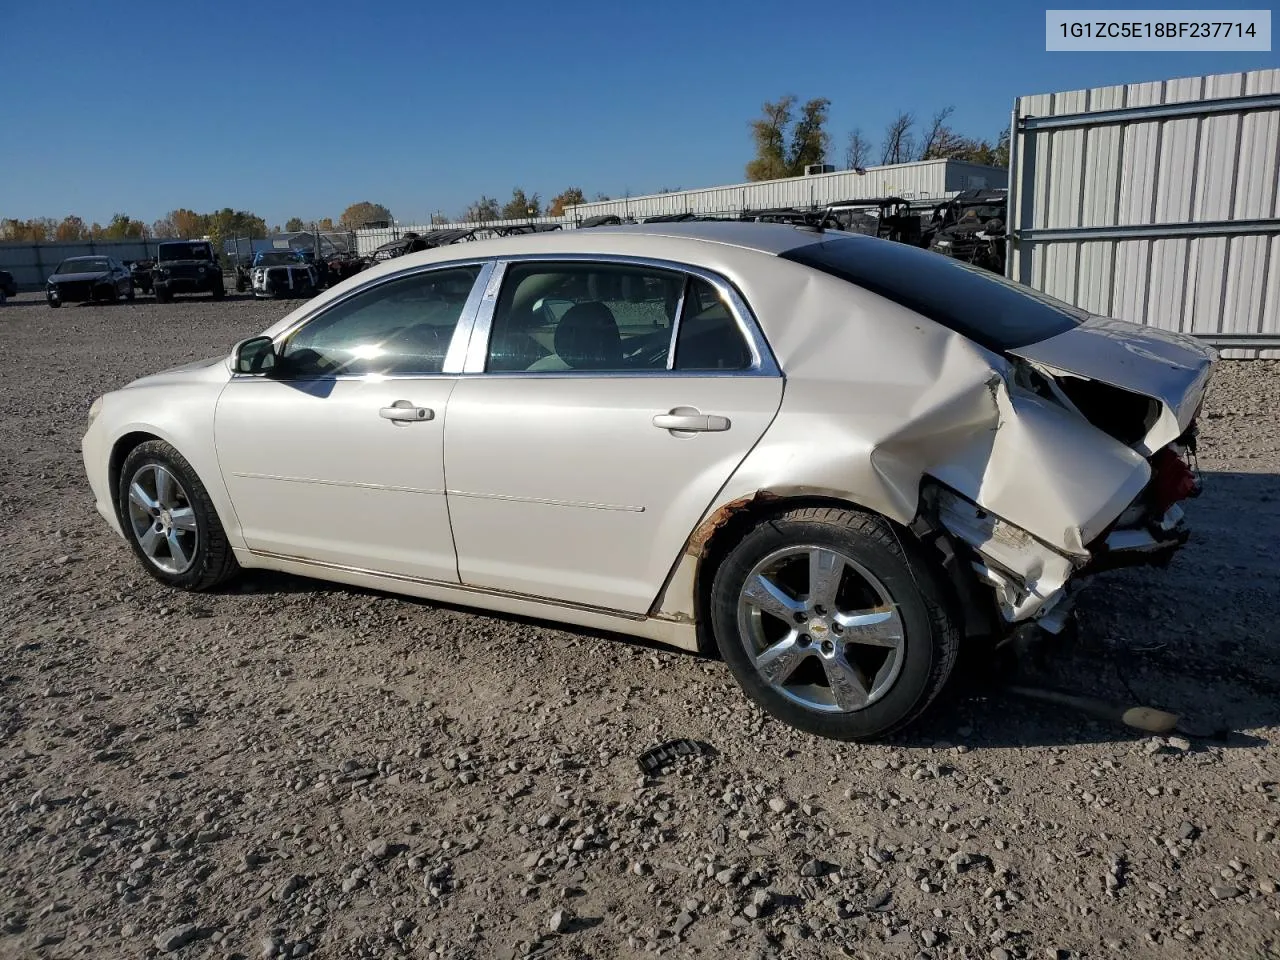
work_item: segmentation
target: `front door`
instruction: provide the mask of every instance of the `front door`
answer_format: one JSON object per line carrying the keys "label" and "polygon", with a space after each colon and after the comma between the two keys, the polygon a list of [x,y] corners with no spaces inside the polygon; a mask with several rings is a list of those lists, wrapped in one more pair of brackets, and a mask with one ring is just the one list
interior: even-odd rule
{"label": "front door", "polygon": [[635,613],[648,610],[693,526],[775,416],[783,386],[724,285],[671,268],[582,260],[557,263],[508,263],[493,314],[483,373],[461,378],[450,398],[445,444],[449,505],[462,583]]}
{"label": "front door", "polygon": [[267,376],[235,376],[219,398],[214,435],[222,473],[248,547],[254,551],[415,578],[457,583],[456,561],[444,492],[443,442],[447,404],[457,378],[444,372],[445,359],[482,267],[473,265],[420,272],[388,281],[335,303],[277,342],[278,367]]}

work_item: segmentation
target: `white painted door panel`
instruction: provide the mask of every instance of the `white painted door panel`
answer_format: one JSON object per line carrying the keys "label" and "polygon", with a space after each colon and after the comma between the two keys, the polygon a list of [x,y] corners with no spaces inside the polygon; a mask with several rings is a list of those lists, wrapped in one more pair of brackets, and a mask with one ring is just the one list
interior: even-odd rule
{"label": "white painted door panel", "polygon": [[[481,376],[461,379],[450,398],[445,447],[450,512],[462,583],[639,613],[648,610],[687,537],[715,495],[771,422],[781,401],[782,379],[760,376],[581,377],[556,378]],[[652,421],[682,407],[729,420],[728,428],[677,436]]]}
{"label": "white painted door panel", "polygon": [[[249,549],[409,576],[457,583],[456,561],[444,493],[443,436],[446,402],[456,381],[452,378],[386,379],[370,378],[290,382],[257,377],[233,380],[220,395],[216,417],[215,442],[223,476]],[[388,418],[385,407],[429,410],[410,422]]]}

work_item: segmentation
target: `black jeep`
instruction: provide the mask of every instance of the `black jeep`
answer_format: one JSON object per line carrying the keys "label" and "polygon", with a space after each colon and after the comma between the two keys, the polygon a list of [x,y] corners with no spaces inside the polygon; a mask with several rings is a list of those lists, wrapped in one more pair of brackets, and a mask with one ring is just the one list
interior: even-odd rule
{"label": "black jeep", "polygon": [[225,296],[225,288],[221,265],[216,256],[211,241],[166,241],[158,244],[155,262],[152,272],[152,285],[157,301],[168,302],[178,293],[210,293],[216,300]]}

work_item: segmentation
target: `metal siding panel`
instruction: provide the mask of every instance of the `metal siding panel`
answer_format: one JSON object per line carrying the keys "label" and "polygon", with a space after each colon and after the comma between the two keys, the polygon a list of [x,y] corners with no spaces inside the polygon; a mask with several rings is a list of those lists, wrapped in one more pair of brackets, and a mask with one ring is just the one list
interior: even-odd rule
{"label": "metal siding panel", "polygon": [[1147,287],[1149,251],[1152,241],[1147,240],[1117,241],[1112,316],[1137,323],[1147,323]]}
{"label": "metal siding panel", "polygon": [[1151,261],[1146,322],[1152,326],[1175,331],[1181,329],[1184,284],[1187,250],[1187,239],[1151,240]]}
{"label": "metal siding panel", "polygon": [[[1085,129],[1051,131],[1049,152],[1052,159],[1043,196],[1047,206],[1044,226],[1052,227],[1078,227],[1083,185],[1083,170]],[[1088,91],[1076,91],[1055,97],[1054,114],[1083,112],[1087,108]]]}
{"label": "metal siding panel", "polygon": [[1212,333],[1223,332],[1224,267],[1227,262],[1229,237],[1210,238],[1193,238],[1187,243],[1186,284],[1186,315],[1182,327],[1183,332]]}
{"label": "metal siding panel", "polygon": [[1111,303],[1115,242],[1105,241],[1087,241],[1079,245],[1077,286],[1074,303],[1084,309],[1097,314],[1108,315],[1111,308]]}
{"label": "metal siding panel", "polygon": [[[1015,132],[1015,181],[1026,189],[1014,192],[1010,223],[1015,229],[1127,225],[1280,217],[1280,111],[1269,109],[1197,116],[1164,121],[1136,119],[1075,128]],[[1234,237],[1190,237],[1149,240],[1014,242],[1011,258],[1012,275],[1088,309],[1163,327],[1197,332],[1280,333],[1280,237],[1243,235]],[[1145,105],[1181,103],[1280,92],[1280,69],[1020,97],[1015,104],[1015,116],[1057,116]],[[1258,351],[1231,349],[1223,356],[1256,355]]]}
{"label": "metal siding panel", "polygon": [[1049,245],[1043,254],[1044,266],[1043,286],[1041,288],[1044,292],[1068,302],[1075,302],[1076,298],[1075,288],[1077,245],[1073,243],[1058,243]]}
{"label": "metal siding panel", "polygon": [[[1120,125],[1105,125],[1100,127],[1083,129],[1085,156],[1080,224],[1086,226],[1111,226],[1116,224],[1116,196],[1119,186],[1123,156],[1124,127]],[[1123,87],[1110,87],[1093,91],[1087,109],[1096,111],[1114,109],[1124,106]]]}

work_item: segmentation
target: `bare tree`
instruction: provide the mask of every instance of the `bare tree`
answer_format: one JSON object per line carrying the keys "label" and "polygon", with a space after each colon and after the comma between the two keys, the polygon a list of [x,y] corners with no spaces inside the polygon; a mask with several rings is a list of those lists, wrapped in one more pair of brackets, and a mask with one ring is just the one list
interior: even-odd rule
{"label": "bare tree", "polygon": [[870,141],[864,137],[860,128],[855,128],[849,135],[845,153],[846,169],[854,169],[866,167],[871,156],[872,145]]}
{"label": "bare tree", "polygon": [[908,162],[914,159],[914,139],[911,132],[915,121],[912,113],[900,111],[895,119],[887,126],[881,150],[881,164],[894,164]]}
{"label": "bare tree", "polygon": [[954,110],[954,106],[948,106],[935,113],[920,146],[919,159],[931,159],[945,155],[943,148],[949,144],[954,135],[946,122]]}

